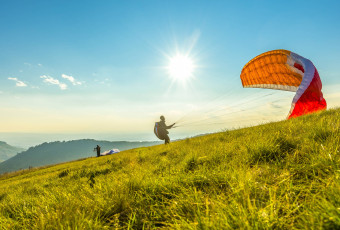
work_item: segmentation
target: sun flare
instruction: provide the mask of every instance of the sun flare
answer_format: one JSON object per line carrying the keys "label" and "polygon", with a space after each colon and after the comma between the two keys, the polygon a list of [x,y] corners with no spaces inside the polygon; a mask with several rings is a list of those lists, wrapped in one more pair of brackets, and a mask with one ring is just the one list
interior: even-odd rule
{"label": "sun flare", "polygon": [[192,77],[194,69],[194,64],[191,58],[185,55],[184,55],[179,54],[175,56],[171,58],[170,57],[170,62],[168,66],[168,70],[171,77],[175,80],[179,80],[184,81],[191,77]]}

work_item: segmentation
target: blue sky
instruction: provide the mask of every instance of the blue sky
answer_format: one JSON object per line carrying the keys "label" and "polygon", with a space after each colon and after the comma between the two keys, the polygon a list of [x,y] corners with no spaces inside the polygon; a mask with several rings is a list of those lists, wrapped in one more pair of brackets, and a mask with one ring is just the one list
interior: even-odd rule
{"label": "blue sky", "polygon": [[[293,94],[288,92],[276,92],[268,97],[269,90],[243,89],[239,77],[242,68],[250,60],[261,53],[275,49],[288,49],[311,60],[317,68],[323,83],[323,91],[329,107],[340,106],[340,71],[338,66],[340,62],[340,3],[336,1],[17,1],[0,1],[0,132],[4,140],[9,133],[39,133],[57,134],[59,139],[82,137],[127,140],[154,140],[153,123],[163,113],[170,124],[186,115],[186,119],[197,122],[200,126],[184,126],[171,131],[172,139],[244,125],[250,122],[284,119],[288,112]],[[177,54],[188,54],[195,65],[192,75],[185,83],[173,80],[166,69],[171,58]],[[244,100],[247,108],[252,107],[252,113],[241,114],[236,108],[234,115],[223,114],[223,106]],[[246,104],[252,93],[259,93],[262,99]],[[248,120],[236,119],[245,115]],[[224,116],[221,120],[219,112]]]}

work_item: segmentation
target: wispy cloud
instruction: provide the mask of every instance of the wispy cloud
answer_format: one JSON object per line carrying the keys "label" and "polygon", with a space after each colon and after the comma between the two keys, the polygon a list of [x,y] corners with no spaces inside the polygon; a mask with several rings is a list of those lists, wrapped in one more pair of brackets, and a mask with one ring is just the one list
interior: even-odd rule
{"label": "wispy cloud", "polygon": [[81,85],[82,83],[78,81],[75,80],[73,76],[65,75],[67,74],[62,74],[62,78],[69,80],[73,85]]}
{"label": "wispy cloud", "polygon": [[278,109],[283,108],[282,105],[277,104],[273,102],[268,102],[267,104],[269,108],[274,109]]}
{"label": "wispy cloud", "polygon": [[22,81],[21,81],[16,78],[9,77],[9,78],[7,79],[12,80],[16,82],[16,86],[19,87],[25,87],[28,85]]}
{"label": "wispy cloud", "polygon": [[55,79],[49,76],[44,75],[39,77],[45,80],[42,80],[46,83],[50,84],[57,85],[59,86],[61,90],[63,90],[67,89],[67,85],[66,84],[61,82],[57,79]]}

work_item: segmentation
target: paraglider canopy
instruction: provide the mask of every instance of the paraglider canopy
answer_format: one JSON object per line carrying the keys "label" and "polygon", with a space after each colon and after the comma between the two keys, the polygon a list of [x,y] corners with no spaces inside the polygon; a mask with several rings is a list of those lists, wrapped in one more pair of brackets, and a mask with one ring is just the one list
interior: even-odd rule
{"label": "paraglider canopy", "polygon": [[243,87],[262,88],[291,91],[296,92],[292,102],[290,111],[288,115],[288,119],[324,109],[326,109],[327,105],[322,93],[322,84],[317,70],[311,61],[288,50],[274,50],[272,51],[266,52],[254,58],[246,64],[242,70],[240,78],[242,82]]}
{"label": "paraglider canopy", "polygon": [[108,150],[100,154],[102,156],[109,155],[117,153],[121,152],[120,151],[119,149],[110,149],[112,150]]}

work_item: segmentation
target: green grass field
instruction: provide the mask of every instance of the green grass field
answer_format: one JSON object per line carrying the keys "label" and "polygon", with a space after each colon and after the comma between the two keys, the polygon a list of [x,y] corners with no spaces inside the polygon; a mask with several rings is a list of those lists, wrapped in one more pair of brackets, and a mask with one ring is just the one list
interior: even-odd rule
{"label": "green grass field", "polygon": [[135,149],[106,157],[90,158],[43,168],[27,170],[0,176],[0,229],[151,229],[155,228],[172,229],[340,229],[340,108],[327,111],[285,121],[198,137],[163,145]]}

